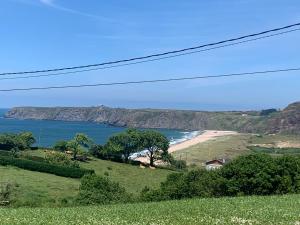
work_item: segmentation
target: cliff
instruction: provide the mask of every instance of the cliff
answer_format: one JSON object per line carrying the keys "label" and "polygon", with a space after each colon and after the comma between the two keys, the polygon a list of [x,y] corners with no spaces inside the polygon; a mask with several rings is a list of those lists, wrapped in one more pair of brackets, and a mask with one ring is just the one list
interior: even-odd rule
{"label": "cliff", "polygon": [[85,121],[102,123],[106,123],[111,125],[128,127],[151,128],[162,128],[188,130],[201,130],[205,129],[228,130],[234,130],[244,132],[263,132],[270,133],[285,132],[300,133],[300,103],[295,103],[290,105],[285,109],[267,116],[260,116],[259,112],[254,111],[244,112],[240,111],[224,112],[191,111],[185,110],[132,109],[116,108],[111,108],[103,106],[95,107],[16,107],[7,112],[5,116],[7,118],[23,119],[46,120],[79,121]]}

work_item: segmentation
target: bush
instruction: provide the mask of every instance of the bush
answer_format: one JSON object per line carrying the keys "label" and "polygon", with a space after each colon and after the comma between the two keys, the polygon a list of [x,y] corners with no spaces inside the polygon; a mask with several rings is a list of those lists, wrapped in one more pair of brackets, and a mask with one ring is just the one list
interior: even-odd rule
{"label": "bush", "polygon": [[144,188],[140,196],[141,200],[146,201],[155,201],[199,197],[241,196],[244,195],[268,195],[277,194],[300,193],[300,157],[292,155],[273,158],[265,154],[250,154],[252,155],[241,156],[227,164],[218,170],[208,171],[202,169],[194,170],[184,173],[175,173],[171,174],[167,177],[166,181],[161,183],[160,188],[156,190],[151,190],[148,188]]}
{"label": "bush", "polygon": [[80,178],[84,176],[85,174],[89,174],[94,173],[94,172],[95,171],[91,170],[76,168],[72,168],[64,166],[54,165],[47,163],[34,161],[23,159],[15,158],[0,156],[0,165],[6,166],[9,165],[28,170],[42,172],[54,174],[59,176],[75,178]]}
{"label": "bush", "polygon": [[276,190],[276,186],[277,166],[274,160],[271,156],[264,154],[253,154],[245,156],[241,156],[224,166],[221,170],[222,177],[226,180],[223,187],[224,195],[234,196],[239,195],[265,195],[274,194]]}
{"label": "bush", "polygon": [[9,151],[13,149],[17,149],[21,150],[30,149],[31,145],[35,143],[35,140],[32,133],[28,132],[23,132],[16,134],[12,133],[8,133],[0,134],[0,149]]}
{"label": "bush", "polygon": [[76,201],[81,204],[106,204],[126,202],[130,201],[130,196],[126,193],[125,188],[121,187],[119,183],[111,181],[106,177],[101,177],[94,174],[89,174],[91,175],[86,175],[81,179],[81,183],[78,196]]}
{"label": "bush", "polygon": [[46,162],[51,164],[58,165],[75,168],[79,168],[79,166],[78,162],[74,161],[73,161],[64,153],[58,152],[54,152],[48,151],[45,156],[45,160]]}

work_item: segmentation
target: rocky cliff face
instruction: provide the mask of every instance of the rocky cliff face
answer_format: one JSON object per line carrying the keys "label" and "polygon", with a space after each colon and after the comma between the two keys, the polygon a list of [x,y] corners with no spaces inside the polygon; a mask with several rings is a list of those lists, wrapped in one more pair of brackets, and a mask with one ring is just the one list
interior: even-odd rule
{"label": "rocky cliff face", "polygon": [[163,128],[189,130],[218,129],[219,130],[234,130],[244,132],[258,132],[275,133],[279,132],[300,133],[300,103],[295,103],[290,105],[284,110],[268,116],[259,116],[259,112],[252,111],[250,112],[212,112],[198,111],[176,110],[135,109],[111,108],[103,106],[95,107],[17,107],[10,110],[6,115],[7,118],[43,120],[83,121],[106,123],[111,125],[120,126],[146,128]]}

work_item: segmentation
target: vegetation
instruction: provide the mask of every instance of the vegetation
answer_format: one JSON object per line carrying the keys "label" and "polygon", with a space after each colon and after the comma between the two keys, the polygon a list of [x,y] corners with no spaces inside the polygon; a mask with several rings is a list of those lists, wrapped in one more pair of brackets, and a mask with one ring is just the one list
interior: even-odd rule
{"label": "vegetation", "polygon": [[277,112],[277,109],[267,109],[263,110],[260,112],[260,116],[267,116],[273,113]]}
{"label": "vegetation", "polygon": [[99,176],[93,174],[84,176],[81,180],[81,184],[79,189],[79,193],[77,198],[77,202],[81,204],[109,204],[127,202],[131,198],[126,192],[125,188],[121,187],[117,182],[110,181],[108,178]]}
{"label": "vegetation", "polygon": [[30,132],[22,132],[17,134],[9,133],[0,134],[0,149],[3,150],[11,151],[12,153],[12,155],[16,156],[18,151],[21,150],[30,149],[30,148],[35,142],[35,138],[34,138],[32,133]]}
{"label": "vegetation", "polygon": [[20,206],[32,206],[37,207],[52,206],[62,206],[66,204],[72,204],[73,200],[78,193],[79,186],[80,182],[79,179],[75,179],[58,176],[51,174],[47,173],[43,173],[35,171],[26,170],[15,167],[9,166],[0,166],[0,182],[4,184],[8,183],[13,185],[13,189],[11,190],[9,202],[9,206],[17,207]]}
{"label": "vegetation", "polygon": [[73,155],[73,160],[76,160],[79,153],[84,153],[86,149],[88,149],[92,141],[91,140],[87,135],[80,133],[79,133],[75,135],[75,136],[72,140],[68,141],[67,146],[67,148],[71,150]]}
{"label": "vegetation", "polygon": [[262,154],[250,154],[252,155],[241,156],[227,164],[220,169],[215,171],[207,171],[202,169],[198,170],[193,170],[186,173],[179,173],[169,175],[166,181],[161,183],[160,188],[155,190],[144,189],[141,194],[142,201],[155,201],[177,199],[199,197],[241,196],[244,195],[268,195],[294,193],[300,193],[300,157],[290,156],[285,156],[274,158],[268,155]]}
{"label": "vegetation", "polygon": [[71,224],[86,225],[94,225],[98,224],[109,225],[113,224],[118,225],[134,224],[138,225],[149,224],[165,225],[169,224],[180,225],[192,225],[196,224],[203,225],[212,224],[237,225],[241,224],[250,225],[286,225],[288,224],[295,225],[299,224],[300,204],[300,195],[286,195],[284,196],[269,196],[261,197],[253,196],[249,197],[196,199],[172,201],[167,201],[156,203],[117,204],[116,205],[66,208],[38,208],[0,209],[1,224],[6,225],[19,225],[24,224],[28,225],[49,224],[56,224],[67,225]]}
{"label": "vegetation", "polygon": [[52,151],[48,151],[45,155],[44,161],[50,164],[57,165],[74,168],[79,168],[79,166],[78,162],[74,161],[71,160],[66,154],[59,152]]}
{"label": "vegetation", "polygon": [[165,136],[158,132],[151,130],[146,130],[148,131],[143,131],[141,134],[142,140],[142,144],[143,148],[147,150],[147,154],[149,158],[150,162],[150,166],[154,166],[154,162],[157,160],[162,160],[164,159],[163,155],[164,156],[168,155],[169,141]]}
{"label": "vegetation", "polygon": [[139,131],[134,129],[129,129],[126,131],[118,134],[111,137],[110,138],[105,146],[105,152],[111,155],[118,154],[120,158],[124,158],[125,163],[128,163],[129,161],[130,154],[140,151],[142,148],[141,136]]}
{"label": "vegetation", "polygon": [[85,169],[75,168],[46,163],[23,159],[1,156],[0,159],[0,165],[5,166],[16,166],[16,167],[28,170],[54,174],[60,176],[75,178],[80,178],[83,176],[88,173],[94,173],[94,171]]}
{"label": "vegetation", "polygon": [[281,148],[271,147],[253,146],[249,146],[248,148],[254,152],[262,153],[275,154],[300,154],[300,148]]}

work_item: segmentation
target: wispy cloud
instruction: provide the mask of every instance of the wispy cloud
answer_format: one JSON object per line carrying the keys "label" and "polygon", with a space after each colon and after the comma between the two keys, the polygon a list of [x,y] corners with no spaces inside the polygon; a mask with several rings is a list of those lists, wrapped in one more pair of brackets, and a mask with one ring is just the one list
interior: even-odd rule
{"label": "wispy cloud", "polygon": [[48,7],[50,7],[54,9],[62,11],[73,14],[82,16],[87,17],[92,19],[101,20],[105,22],[115,22],[115,21],[109,18],[92,14],[84,12],[70,8],[62,6],[55,2],[55,0],[39,0],[39,2]]}

